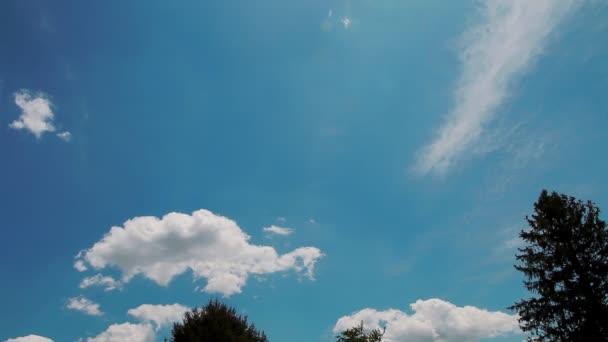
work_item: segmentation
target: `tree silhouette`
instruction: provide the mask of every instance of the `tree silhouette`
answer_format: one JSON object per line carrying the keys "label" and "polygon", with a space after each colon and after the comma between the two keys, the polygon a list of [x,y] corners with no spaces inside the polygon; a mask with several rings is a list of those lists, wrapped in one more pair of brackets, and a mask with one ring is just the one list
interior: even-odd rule
{"label": "tree silhouette", "polygon": [[362,320],[359,325],[341,332],[341,334],[336,337],[338,342],[381,342],[385,331],[380,331],[379,329],[375,329],[370,332],[366,334],[364,331],[364,325]]}
{"label": "tree silhouette", "polygon": [[585,203],[572,197],[543,190],[534,206],[534,214],[530,217],[525,217],[531,229],[520,232],[520,237],[528,244],[520,249],[516,257],[519,262],[514,268],[524,273],[524,286],[536,296],[518,301],[511,308],[520,314],[520,325],[523,331],[531,334],[529,341],[543,342],[564,341],[608,341],[608,233],[605,222],[599,219],[600,210],[590,201]]}
{"label": "tree silhouette", "polygon": [[238,314],[236,310],[216,300],[210,300],[208,304],[200,309],[196,308],[186,313],[182,321],[173,325],[170,342],[269,342],[264,332],[257,330],[253,324],[248,322],[247,317]]}

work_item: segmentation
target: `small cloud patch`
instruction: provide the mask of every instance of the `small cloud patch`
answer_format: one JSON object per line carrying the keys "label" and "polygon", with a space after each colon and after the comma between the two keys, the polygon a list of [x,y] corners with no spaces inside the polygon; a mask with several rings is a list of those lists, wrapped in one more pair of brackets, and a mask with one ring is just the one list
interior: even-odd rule
{"label": "small cloud patch", "polygon": [[271,226],[263,228],[264,232],[277,235],[286,236],[291,235],[294,231],[295,230],[291,228],[281,227],[275,225],[271,225]]}
{"label": "small cloud patch", "polygon": [[57,137],[66,142],[68,142],[71,140],[72,136],[71,132],[67,131],[62,131],[64,132],[57,133]]}
{"label": "small cloud patch", "polygon": [[68,309],[79,311],[92,316],[100,316],[104,314],[100,310],[100,305],[82,296],[79,297],[74,297],[69,299],[66,305]]}
{"label": "small cloud patch", "polygon": [[122,289],[122,283],[109,276],[104,276],[100,274],[96,274],[95,276],[89,277],[83,279],[80,284],[80,288],[84,289],[93,286],[97,286],[104,287],[104,291],[111,291],[117,289]]}
{"label": "small cloud patch", "polygon": [[22,111],[22,112],[18,119],[9,124],[9,127],[18,130],[24,130],[28,131],[36,136],[36,138],[40,138],[43,133],[56,131],[53,124],[54,114],[52,110],[52,105],[50,99],[45,95],[41,93],[35,95],[25,89],[15,93],[15,103]]}
{"label": "small cloud patch", "polygon": [[[45,132],[56,132],[54,122],[55,115],[53,111],[53,105],[49,97],[43,93],[33,93],[28,90],[20,90],[14,94],[14,99],[15,103],[21,110],[20,116],[9,124],[9,127],[16,130],[24,130],[30,132],[39,140]],[[66,142],[70,141],[72,137],[71,131],[63,131],[56,134],[58,138]]]}

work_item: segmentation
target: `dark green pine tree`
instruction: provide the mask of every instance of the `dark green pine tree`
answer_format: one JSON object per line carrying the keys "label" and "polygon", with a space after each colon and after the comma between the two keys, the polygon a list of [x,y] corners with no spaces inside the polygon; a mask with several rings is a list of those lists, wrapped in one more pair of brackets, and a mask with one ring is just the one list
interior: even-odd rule
{"label": "dark green pine tree", "polygon": [[525,217],[531,229],[520,232],[520,236],[526,244],[516,257],[519,263],[514,267],[525,275],[524,285],[534,296],[517,302],[510,308],[520,314],[520,325],[523,331],[530,334],[529,341],[544,342],[591,342],[608,342],[608,233],[605,222],[599,219],[600,210],[591,202],[582,202],[573,197],[555,193],[548,194],[544,189],[534,207],[534,214],[530,217]]}
{"label": "dark green pine tree", "polygon": [[385,331],[380,331],[379,329],[375,329],[368,333],[365,334],[363,321],[357,326],[353,327],[342,332],[340,335],[336,336],[338,342],[381,342]]}
{"label": "dark green pine tree", "polygon": [[238,314],[236,310],[220,302],[216,299],[211,301],[205,306],[200,309],[196,308],[186,313],[182,321],[174,324],[171,334],[170,342],[269,342],[264,332],[257,330],[254,324],[248,323],[247,317]]}

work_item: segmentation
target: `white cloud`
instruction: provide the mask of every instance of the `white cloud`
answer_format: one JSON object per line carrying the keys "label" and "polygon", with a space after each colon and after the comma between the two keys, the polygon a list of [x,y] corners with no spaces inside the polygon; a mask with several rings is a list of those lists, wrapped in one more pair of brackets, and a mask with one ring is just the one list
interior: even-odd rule
{"label": "white cloud", "polygon": [[278,235],[286,236],[290,235],[295,231],[291,228],[280,227],[275,225],[271,225],[271,226],[262,228],[264,232],[266,232]]}
{"label": "white cloud", "polygon": [[86,342],[122,342],[126,341],[133,342],[154,342],[156,338],[156,335],[151,325],[147,324],[140,324],[124,323],[122,324],[114,324],[109,326],[108,329],[95,337],[91,338],[87,338]]}
{"label": "white cloud", "polygon": [[314,265],[324,255],[318,248],[312,247],[298,248],[289,253],[278,255],[275,249],[269,246],[257,246],[249,243],[250,238],[234,221],[203,209],[194,212],[190,215],[181,213],[170,213],[161,218],[153,217],[136,217],[124,223],[124,227],[114,227],[99,241],[80,255],[81,260],[96,270],[108,267],[117,267],[122,271],[122,283],[127,283],[136,275],[141,274],[163,286],[167,286],[174,277],[192,269],[195,279],[206,278],[207,283],[203,290],[212,293],[220,293],[227,296],[240,292],[250,274],[258,275],[291,270],[302,273],[314,280]]}
{"label": "white cloud", "polygon": [[347,17],[346,17],[342,19],[341,22],[346,29],[348,29],[351,23],[351,19]]}
{"label": "white cloud", "polygon": [[4,342],[52,342],[54,341],[48,338],[36,335],[29,335],[27,336],[15,338],[9,339],[8,339]]}
{"label": "white cloud", "polygon": [[472,306],[459,307],[448,302],[438,299],[430,299],[428,300],[419,300],[409,306],[414,313],[410,315],[400,310],[392,309],[381,311],[368,308],[340,318],[335,325],[333,331],[337,333],[357,325],[363,320],[366,329],[372,329],[386,327],[385,339],[390,342],[472,342],[508,334],[520,333],[517,315],[511,315],[501,312],[492,312]]}
{"label": "white cloud", "polygon": [[433,142],[421,150],[416,163],[416,170],[421,173],[445,173],[454,162],[469,152],[471,145],[478,141],[485,125],[492,120],[500,106],[505,100],[514,81],[528,69],[542,52],[547,38],[557,25],[574,6],[574,0],[490,0],[482,2],[482,21],[470,28],[464,37],[465,43],[461,52],[462,72],[454,93],[455,104]]}
{"label": "white cloud", "polygon": [[63,140],[67,142],[69,142],[70,141],[72,136],[71,132],[67,131],[62,131],[64,132],[57,133],[57,137],[58,137]]}
{"label": "white cloud", "polygon": [[85,264],[82,260],[77,260],[74,264],[74,268],[78,270],[79,272],[83,272],[87,270],[89,270],[88,269]]}
{"label": "white cloud", "polygon": [[80,288],[86,288],[92,286],[103,286],[105,291],[109,291],[122,288],[122,283],[109,276],[104,276],[100,274],[96,274],[95,276],[89,277],[83,279],[80,284]]}
{"label": "white cloud", "polygon": [[189,308],[179,304],[165,305],[159,305],[143,304],[136,308],[128,310],[128,314],[144,322],[153,322],[156,326],[157,330],[165,326],[172,324],[173,322],[180,321]]}
{"label": "white cloud", "polygon": [[73,310],[80,311],[88,315],[99,316],[104,315],[100,310],[100,305],[84,297],[80,296],[81,297],[74,297],[69,299],[66,305],[67,308]]}
{"label": "white cloud", "polygon": [[54,114],[51,107],[52,105],[49,99],[44,94],[32,95],[28,90],[23,90],[15,93],[15,103],[21,108],[22,112],[19,118],[11,123],[10,127],[18,130],[25,129],[31,132],[39,139],[44,132],[51,132],[56,130],[52,123],[54,116]]}

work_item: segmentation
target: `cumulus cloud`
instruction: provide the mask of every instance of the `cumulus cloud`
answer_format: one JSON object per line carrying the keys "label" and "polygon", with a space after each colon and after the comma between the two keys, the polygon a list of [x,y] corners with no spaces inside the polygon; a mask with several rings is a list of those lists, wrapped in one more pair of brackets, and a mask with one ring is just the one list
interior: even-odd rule
{"label": "cumulus cloud", "polygon": [[54,341],[48,338],[36,335],[29,335],[27,336],[14,338],[6,340],[5,342],[52,342]]}
{"label": "cumulus cloud", "polygon": [[421,173],[445,173],[452,164],[468,152],[474,143],[478,141],[485,125],[494,117],[497,110],[507,97],[514,81],[528,69],[542,52],[548,37],[558,24],[575,6],[574,0],[490,0],[481,2],[482,20],[465,32],[463,48],[461,52],[462,69],[460,78],[454,91],[455,103],[433,141],[421,150],[416,163],[416,170]]}
{"label": "cumulus cloud", "polygon": [[368,308],[340,318],[335,325],[333,331],[337,333],[357,325],[362,321],[367,329],[386,328],[385,339],[390,342],[472,342],[508,334],[520,333],[518,322],[518,316],[496,311],[492,312],[472,306],[459,307],[451,303],[438,299],[431,299],[427,300],[419,300],[409,306],[414,314],[408,314],[400,310],[392,309],[381,311]]}
{"label": "cumulus cloud", "polygon": [[9,127],[19,130],[24,129],[32,133],[39,139],[44,132],[50,132],[55,131],[55,127],[53,125],[54,114],[52,110],[52,105],[49,99],[43,94],[34,95],[27,90],[23,90],[15,93],[15,102],[17,106],[21,108],[22,112],[19,118],[11,123]]}
{"label": "cumulus cloud", "polygon": [[80,254],[79,259],[92,268],[98,270],[108,267],[117,267],[122,273],[122,282],[127,283],[135,276],[140,274],[163,286],[167,286],[174,277],[191,269],[195,279],[205,278],[207,283],[203,290],[210,293],[220,293],[227,296],[240,292],[250,274],[258,275],[291,270],[305,275],[314,280],[314,265],[324,254],[316,247],[302,247],[280,256],[273,247],[253,245],[249,242],[250,238],[234,221],[203,209],[194,212],[190,215],[181,213],[170,213],[161,218],[153,217],[136,217],[125,222],[123,227],[114,227],[99,241],[89,249]]}
{"label": "cumulus cloud", "polygon": [[87,288],[93,286],[99,286],[104,287],[104,291],[109,291],[122,288],[122,283],[109,276],[104,276],[101,274],[97,274],[91,277],[87,277],[82,280],[80,284],[80,288]]}
{"label": "cumulus cloud", "polygon": [[263,228],[263,231],[269,233],[284,236],[292,235],[291,234],[295,231],[291,228],[280,227],[275,225],[271,225],[271,226]]}
{"label": "cumulus cloud", "polygon": [[84,297],[80,296],[81,297],[74,297],[69,299],[66,305],[67,308],[73,310],[80,311],[88,315],[96,316],[100,316],[104,314],[100,310],[100,305]]}
{"label": "cumulus cloud", "polygon": [[114,324],[109,326],[107,330],[92,338],[87,338],[86,342],[122,342],[126,341],[133,342],[154,342],[156,339],[156,335],[154,330],[150,324],[140,324],[124,323],[122,324]]}
{"label": "cumulus cloud", "polygon": [[161,305],[143,304],[136,308],[128,310],[128,314],[144,322],[153,322],[155,325],[157,330],[165,326],[172,324],[173,322],[180,321],[189,308],[179,304]]}

